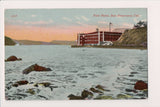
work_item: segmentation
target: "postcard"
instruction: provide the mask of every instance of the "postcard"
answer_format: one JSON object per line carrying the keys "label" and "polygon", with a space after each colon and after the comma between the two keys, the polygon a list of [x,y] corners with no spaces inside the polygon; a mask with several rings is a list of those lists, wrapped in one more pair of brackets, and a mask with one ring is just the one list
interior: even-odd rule
{"label": "postcard", "polygon": [[67,7],[62,7],[58,8],[56,7],[39,8],[41,7],[35,8],[5,8],[3,12],[4,16],[4,29],[3,42],[4,56],[3,60],[4,68],[3,81],[4,97],[3,102],[18,101],[18,102],[25,101],[69,101],[73,100],[84,101],[135,101],[146,101],[150,98],[148,93],[150,90],[149,85],[149,66],[148,62],[149,34],[149,16],[148,18],[149,10],[147,7],[104,7],[96,6],[91,8],[86,6],[82,8],[73,6]]}
{"label": "postcard", "polygon": [[81,8],[74,9],[70,8],[66,9],[6,9],[5,12],[5,83],[5,96],[6,100],[85,100],[118,99],[146,99],[148,96],[148,80],[147,31],[147,8],[93,8],[91,9],[87,8],[79,9]]}

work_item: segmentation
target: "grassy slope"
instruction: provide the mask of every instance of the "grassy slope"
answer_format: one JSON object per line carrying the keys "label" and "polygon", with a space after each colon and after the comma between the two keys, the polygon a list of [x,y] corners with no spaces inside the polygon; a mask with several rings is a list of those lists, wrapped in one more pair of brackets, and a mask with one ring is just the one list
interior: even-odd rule
{"label": "grassy slope", "polygon": [[15,45],[16,43],[10,38],[6,36],[5,37],[5,45]]}
{"label": "grassy slope", "polygon": [[147,43],[147,27],[142,28],[132,29],[124,32],[121,36],[118,41],[114,42],[115,45],[127,45],[132,44],[136,46],[139,46],[144,43]]}

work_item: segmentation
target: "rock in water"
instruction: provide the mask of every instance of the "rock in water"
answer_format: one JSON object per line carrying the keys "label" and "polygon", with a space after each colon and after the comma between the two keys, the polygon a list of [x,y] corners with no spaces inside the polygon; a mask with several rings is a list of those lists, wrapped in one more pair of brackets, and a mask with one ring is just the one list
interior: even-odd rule
{"label": "rock in water", "polygon": [[87,98],[89,96],[93,96],[93,93],[90,92],[86,90],[83,90],[81,94],[81,95],[83,98]]}
{"label": "rock in water", "polygon": [[48,87],[52,84],[48,82],[45,82],[41,83],[37,83],[33,86],[38,87],[38,85],[41,85],[45,87]]}
{"label": "rock in water", "polygon": [[36,63],[34,66],[34,70],[37,71],[51,71],[51,69],[50,68],[46,68],[38,65]]}
{"label": "rock in water", "polygon": [[30,66],[24,70],[23,69],[23,74],[27,74],[33,71],[34,71],[34,65],[32,65]]}
{"label": "rock in water", "polygon": [[97,84],[96,88],[101,90],[104,91],[105,91],[104,86],[98,85]]}
{"label": "rock in water", "polygon": [[28,82],[27,80],[23,80],[15,82],[12,86],[17,87],[21,85],[25,85],[29,83]]}
{"label": "rock in water", "polygon": [[29,67],[24,70],[23,69],[23,74],[27,74],[33,71],[52,71],[50,70],[52,69],[41,66],[37,65],[39,64],[35,64],[30,66]]}
{"label": "rock in water", "polygon": [[72,94],[71,94],[68,96],[69,100],[84,100],[84,98],[80,96],[76,96]]}
{"label": "rock in water", "polygon": [[28,93],[29,93],[33,95],[35,94],[35,91],[33,89],[29,89],[25,92]]}
{"label": "rock in water", "polygon": [[143,90],[148,88],[148,84],[141,80],[139,82],[138,80],[134,86],[135,89],[138,90]]}
{"label": "rock in water", "polygon": [[96,88],[90,88],[91,91],[95,93],[99,93],[101,94],[104,93],[100,91],[95,89]]}
{"label": "rock in water", "polygon": [[132,98],[132,96],[123,94],[118,94],[117,97],[117,99],[128,99]]}
{"label": "rock in water", "polygon": [[11,56],[7,58],[8,59],[4,61],[14,61],[18,60],[18,61],[23,59],[19,58],[15,57],[17,56]]}

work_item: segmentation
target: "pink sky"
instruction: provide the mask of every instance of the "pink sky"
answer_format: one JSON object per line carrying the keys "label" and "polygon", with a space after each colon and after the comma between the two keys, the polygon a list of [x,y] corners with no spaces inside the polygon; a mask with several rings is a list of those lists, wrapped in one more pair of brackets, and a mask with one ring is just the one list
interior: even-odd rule
{"label": "pink sky", "polygon": [[[96,30],[97,26],[91,26],[87,25],[79,26],[66,26],[50,27],[43,27],[31,26],[15,25],[9,25],[5,27],[5,36],[11,37],[12,39],[19,40],[29,40],[40,41],[44,41],[49,42],[53,40],[60,40],[75,41],[77,38],[77,33],[87,32],[91,32]],[[103,30],[105,29],[100,29]]]}
{"label": "pink sky", "polygon": [[[132,28],[134,24],[135,24],[140,20],[146,20],[147,14],[146,9],[141,8],[137,9],[132,8],[120,9],[112,8],[110,9],[106,8],[102,9],[98,9],[94,8],[96,9],[9,9],[5,10],[5,36],[7,36],[17,40],[25,40],[44,41],[49,42],[55,40],[62,40],[75,41],[77,38],[77,33],[94,32],[98,28],[102,31],[108,31],[108,27],[110,22],[112,22],[112,30],[116,28]],[[111,17],[112,16],[113,13],[116,16],[120,14],[123,15],[133,15],[133,17]],[[101,18],[101,14],[105,14],[109,16],[111,16],[109,17],[102,17]],[[95,17],[94,14],[96,14],[100,16],[100,17]],[[135,18],[134,14],[138,15],[138,17],[136,16]]]}

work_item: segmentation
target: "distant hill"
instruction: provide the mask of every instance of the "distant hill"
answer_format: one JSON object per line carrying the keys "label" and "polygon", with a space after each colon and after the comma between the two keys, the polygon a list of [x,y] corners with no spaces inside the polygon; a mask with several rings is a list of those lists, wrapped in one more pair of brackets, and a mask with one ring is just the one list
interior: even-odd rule
{"label": "distant hill", "polygon": [[141,28],[129,29],[131,30],[126,30],[116,42],[114,42],[114,45],[118,45],[131,46],[146,46],[147,48],[147,27],[139,27]]}
{"label": "distant hill", "polygon": [[76,41],[62,41],[54,40],[50,42],[57,45],[76,45],[77,44]]}
{"label": "distant hill", "polygon": [[26,40],[14,40],[21,45],[75,45],[76,43],[76,41],[60,41],[56,40],[49,42],[38,41]]}
{"label": "distant hill", "polygon": [[10,38],[6,36],[5,37],[5,45],[15,45],[17,43],[15,41]]}
{"label": "distant hill", "polygon": [[25,40],[14,40],[17,42],[21,45],[54,45],[52,43],[48,42],[39,41]]}

